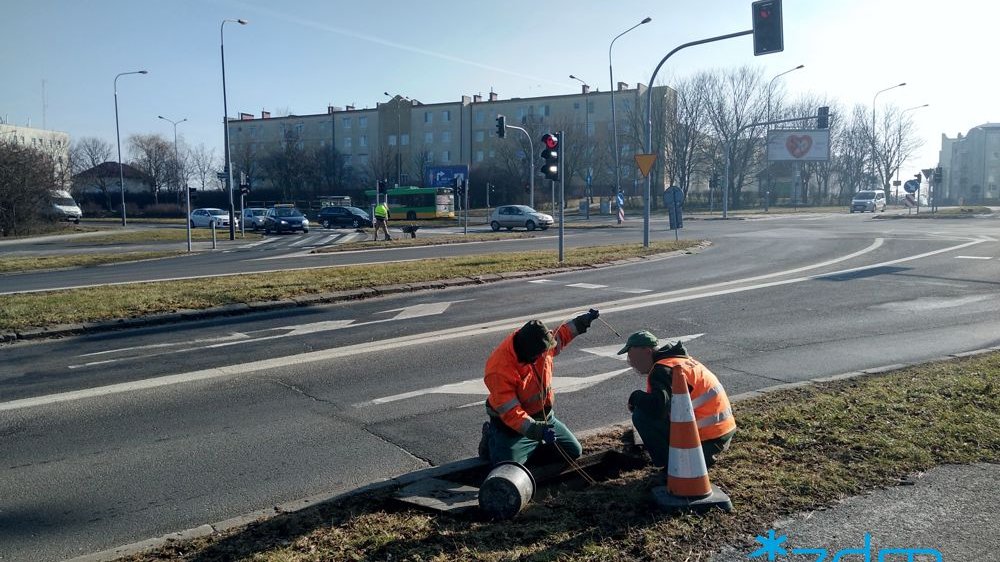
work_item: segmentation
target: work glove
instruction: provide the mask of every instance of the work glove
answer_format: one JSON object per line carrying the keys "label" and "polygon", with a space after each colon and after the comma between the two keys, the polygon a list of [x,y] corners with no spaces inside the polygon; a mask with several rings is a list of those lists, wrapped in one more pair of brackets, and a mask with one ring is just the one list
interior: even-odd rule
{"label": "work glove", "polygon": [[[528,429],[525,434],[525,437],[537,441],[550,442],[554,442],[555,438],[555,434],[551,427],[547,423],[539,422],[534,422]],[[551,441],[546,441],[547,434],[551,434]]]}
{"label": "work glove", "polygon": [[552,427],[546,427],[543,431],[542,441],[547,444],[554,444],[556,440],[556,433]]}
{"label": "work glove", "polygon": [[599,311],[596,309],[591,309],[586,313],[579,315],[572,320],[576,328],[577,333],[581,334],[585,333],[593,321],[599,317]]}

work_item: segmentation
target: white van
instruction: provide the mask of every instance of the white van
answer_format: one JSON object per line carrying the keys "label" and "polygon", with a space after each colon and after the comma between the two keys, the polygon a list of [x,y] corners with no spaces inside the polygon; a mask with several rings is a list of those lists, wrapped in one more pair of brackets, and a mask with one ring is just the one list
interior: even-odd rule
{"label": "white van", "polygon": [[850,213],[867,211],[876,212],[884,212],[886,207],[886,199],[883,190],[866,190],[857,192],[853,197],[850,208]]}
{"label": "white van", "polygon": [[82,216],[82,211],[68,191],[62,190],[51,190],[49,198],[51,206],[49,210],[50,215],[59,220],[71,221],[78,225]]}

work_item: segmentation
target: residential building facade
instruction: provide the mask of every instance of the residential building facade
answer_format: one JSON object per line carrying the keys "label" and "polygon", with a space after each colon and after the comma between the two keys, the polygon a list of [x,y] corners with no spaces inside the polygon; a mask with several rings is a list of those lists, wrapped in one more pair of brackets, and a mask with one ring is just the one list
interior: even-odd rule
{"label": "residential building facade", "polygon": [[[611,92],[590,91],[586,86],[578,94],[501,100],[497,94],[463,96],[455,102],[424,103],[397,95],[373,109],[328,107],[325,114],[274,116],[262,111],[260,117],[244,113],[229,122],[234,171],[248,171],[257,183],[270,181],[255,162],[294,143],[304,150],[334,146],[359,182],[371,188],[378,179],[387,179],[390,185],[424,185],[427,166],[468,165],[473,175],[478,172],[513,175],[526,184],[533,150],[536,172],[541,163],[539,140],[543,133],[564,130],[566,138],[563,154],[569,188],[585,189],[592,186],[595,193],[608,194],[615,182]],[[650,92],[643,84],[633,89],[621,82],[614,96],[618,126],[622,186],[628,189],[638,185],[639,178],[633,155],[644,152],[646,95]],[[661,114],[653,123],[667,123],[675,105],[675,92],[667,86],[653,88],[654,112]],[[505,115],[507,124],[523,128],[527,134],[509,127],[503,140],[497,136],[496,116]],[[666,186],[660,173],[657,185]]]}
{"label": "residential building facade", "polygon": [[970,129],[964,137],[960,132],[954,140],[943,135],[939,162],[942,167],[942,190],[939,194],[941,203],[965,204],[995,201],[1000,197],[1000,123],[987,123]]}
{"label": "residential building facade", "polygon": [[68,181],[70,140],[69,134],[64,132],[0,123],[0,141],[7,141],[34,148],[52,154],[56,169],[56,177],[61,181]]}

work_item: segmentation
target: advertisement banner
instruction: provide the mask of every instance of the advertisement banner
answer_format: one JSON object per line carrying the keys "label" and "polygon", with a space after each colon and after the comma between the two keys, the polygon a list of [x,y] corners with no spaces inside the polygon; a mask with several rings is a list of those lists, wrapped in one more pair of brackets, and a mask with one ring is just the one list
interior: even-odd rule
{"label": "advertisement banner", "polygon": [[823,129],[802,130],[784,129],[777,129],[768,131],[767,144],[767,161],[828,161],[830,157],[830,137],[829,130]]}

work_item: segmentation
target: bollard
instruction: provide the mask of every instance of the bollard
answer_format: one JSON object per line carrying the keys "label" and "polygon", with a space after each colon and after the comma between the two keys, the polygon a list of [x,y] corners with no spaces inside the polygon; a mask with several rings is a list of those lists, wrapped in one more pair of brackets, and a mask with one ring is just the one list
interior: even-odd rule
{"label": "bollard", "polygon": [[213,221],[210,221],[210,225],[212,232],[212,248],[215,249],[217,248],[216,225],[216,223],[213,219]]}

